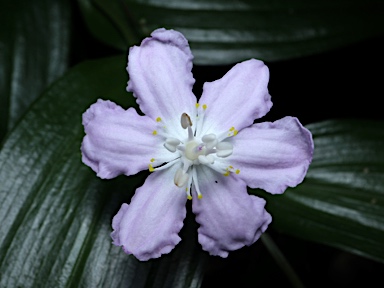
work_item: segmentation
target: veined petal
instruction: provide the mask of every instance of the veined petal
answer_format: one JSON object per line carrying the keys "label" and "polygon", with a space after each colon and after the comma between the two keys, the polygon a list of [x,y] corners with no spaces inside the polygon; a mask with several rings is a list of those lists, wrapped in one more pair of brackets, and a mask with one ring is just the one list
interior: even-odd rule
{"label": "veined petal", "polygon": [[196,98],[192,92],[192,87],[195,81],[191,73],[193,56],[192,55],[187,41],[181,33],[173,30],[166,30],[162,28],[154,31],[149,38],[144,39],[140,46],[135,46],[130,49],[127,68],[130,78],[128,83],[127,90],[133,92],[143,113],[155,120],[158,117],[162,118],[170,131],[174,132],[179,135],[184,135],[184,131],[180,125],[180,117],[182,113],[186,113],[191,117],[194,125],[196,112],[195,108]]}
{"label": "veined petal", "polygon": [[146,180],[143,186],[137,189],[132,199],[130,204],[123,204],[117,215],[113,219],[112,226],[114,230],[111,234],[114,244],[118,246],[122,246],[124,251],[128,254],[132,254],[138,259],[144,261],[153,258],[157,258],[164,254],[169,253],[181,240],[178,234],[183,225],[183,221],[186,215],[186,210],[185,205],[187,198],[186,194],[183,189],[178,188],[173,182],[173,178],[180,165],[176,164],[168,169],[152,173]]}
{"label": "veined petal", "polygon": [[242,130],[237,136],[230,139],[234,147],[232,155],[226,159],[232,165],[240,170],[238,177],[242,178],[250,188],[261,188],[273,194],[283,193],[287,187],[294,187],[303,181],[309,165],[312,161],[313,149],[314,148],[311,133],[301,125],[297,118],[291,117],[286,117],[274,122],[267,122],[256,124]]}
{"label": "veined petal", "polygon": [[[83,162],[94,170],[100,178],[110,179],[121,174],[132,175],[142,170],[148,169],[149,162],[154,166],[173,160],[178,156],[162,148],[163,138],[159,135],[152,135],[157,123],[148,117],[138,115],[136,111],[132,108],[125,110],[111,101],[99,100],[95,103],[83,114],[83,123],[86,135],[83,140],[81,148]],[[152,158],[156,160],[150,162]]]}
{"label": "veined petal", "polygon": [[270,215],[264,208],[265,204],[265,200],[257,197],[248,195],[246,185],[242,180],[232,176],[226,177],[218,173],[203,165],[196,167],[197,171],[199,187],[202,193],[202,200],[194,194],[192,206],[193,211],[196,215],[196,221],[201,225],[198,229],[198,240],[202,247],[212,255],[217,255],[223,257],[227,257],[229,251],[238,249],[246,245],[248,246],[254,243],[267,228],[272,219]]}
{"label": "veined petal", "polygon": [[204,117],[204,121],[202,129],[202,135],[212,133],[216,134],[227,131],[232,127],[239,131],[243,128],[251,125],[255,119],[260,118],[266,114],[272,106],[271,98],[268,92],[269,71],[262,61],[252,59],[236,65],[220,79],[212,82],[205,83],[203,87],[203,93],[199,101],[200,104],[206,104],[207,106]]}

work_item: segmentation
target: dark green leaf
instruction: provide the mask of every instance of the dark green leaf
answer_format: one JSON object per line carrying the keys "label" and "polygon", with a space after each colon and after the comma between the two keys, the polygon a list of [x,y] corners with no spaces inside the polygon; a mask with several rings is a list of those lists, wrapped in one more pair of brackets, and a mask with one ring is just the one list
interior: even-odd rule
{"label": "dark green leaf", "polygon": [[74,68],[44,93],[25,115],[6,140],[0,154],[0,287],[163,287],[196,287],[200,285],[206,255],[197,244],[196,228],[193,220],[187,219],[185,226],[181,233],[183,240],[172,253],[158,259],[143,263],[126,254],[118,247],[112,246],[110,236],[112,218],[122,203],[127,201],[146,176],[146,171],[132,177],[120,177],[114,180],[105,181],[98,179],[92,171],[81,162],[80,145],[84,133],[81,123],[81,115],[89,106],[99,98],[110,99],[124,106],[134,105],[133,97],[124,91],[127,80],[125,57],[116,57],[82,64]]}
{"label": "dark green leaf", "polygon": [[[119,17],[123,13],[118,9],[121,8],[118,2],[110,2],[105,9],[94,1],[90,0],[77,0],[78,3],[84,17],[84,19],[91,33],[102,42],[115,48],[123,51],[127,50],[128,44],[129,39],[125,39],[126,35],[122,34],[126,31],[129,31],[127,26],[124,30],[120,29],[118,23],[124,17]],[[128,26],[125,22],[124,25]],[[118,17],[120,19],[115,19]]]}
{"label": "dark green leaf", "polygon": [[308,125],[314,137],[315,147],[314,158],[304,182],[294,189],[288,189],[282,196],[270,196],[263,193],[262,196],[268,198],[267,208],[274,217],[273,226],[289,234],[340,248],[348,251],[384,262],[384,132],[384,123],[369,121],[338,121],[337,120]]}
{"label": "dark green leaf", "polygon": [[68,64],[69,44],[70,40],[69,33],[70,5],[69,1],[61,0],[56,1],[46,0],[36,1],[19,0],[15,1],[0,1],[0,16],[2,23],[0,29],[0,141],[10,128],[12,128],[33,101],[39,96],[46,86],[63,74]]}
{"label": "dark green leaf", "polygon": [[[120,31],[126,30],[128,35],[135,31],[135,35],[147,36],[155,29],[161,27],[176,29],[183,33],[189,41],[194,55],[196,64],[209,64],[213,65],[232,63],[251,58],[257,58],[269,61],[274,61],[309,55],[325,51],[384,33],[384,2],[373,0],[339,0],[329,1],[317,0],[313,1],[299,0],[290,1],[282,0],[245,0],[241,1],[205,0],[188,0],[184,1],[170,0],[116,0],[114,5],[107,5],[112,1],[100,0],[95,1],[107,11],[111,20],[115,21]],[[121,7],[120,11],[113,11],[109,8],[118,3]],[[122,21],[121,11],[126,19],[125,25],[121,25]],[[106,32],[99,29],[97,33],[101,36]]]}

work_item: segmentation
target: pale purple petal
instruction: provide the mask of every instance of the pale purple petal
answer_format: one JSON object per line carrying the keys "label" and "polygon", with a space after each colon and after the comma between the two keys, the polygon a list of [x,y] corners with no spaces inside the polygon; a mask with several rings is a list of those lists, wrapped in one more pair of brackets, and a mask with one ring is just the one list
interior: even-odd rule
{"label": "pale purple petal", "polygon": [[216,255],[227,258],[228,252],[253,244],[267,228],[272,219],[270,215],[264,208],[265,204],[265,200],[257,197],[248,195],[246,185],[242,180],[232,176],[226,177],[216,172],[205,166],[198,166],[197,168],[199,186],[202,193],[202,199],[197,199],[196,193],[192,199],[193,203],[192,209],[196,216],[196,221],[201,225],[198,229],[198,240],[202,247],[212,255]]}
{"label": "pale purple petal", "polygon": [[314,148],[311,133],[301,125],[297,118],[291,117],[286,117],[274,122],[268,122],[256,124],[248,128],[244,129],[236,136],[230,139],[233,145],[233,154],[229,157],[218,161],[226,161],[241,171],[237,176],[241,178],[252,188],[261,188],[273,194],[283,193],[287,187],[294,187],[303,181],[309,165],[312,161],[313,149]]}
{"label": "pale purple petal", "polygon": [[[159,135],[153,135],[153,132],[156,128],[158,124],[148,117],[138,115],[136,111],[132,108],[125,110],[111,101],[99,100],[94,104],[83,114],[83,123],[86,135],[83,140],[81,148],[83,162],[94,170],[100,178],[104,178],[109,179],[121,174],[132,175],[142,170],[148,169],[149,164],[156,166],[169,161],[175,158],[175,154],[168,152],[163,146],[164,139]],[[150,162],[152,158],[156,160]]]}
{"label": "pale purple petal", "polygon": [[185,191],[174,184],[173,180],[175,172],[180,166],[176,164],[168,169],[152,173],[146,180],[143,186],[137,189],[132,199],[130,204],[123,204],[120,210],[113,219],[112,226],[114,230],[111,234],[114,244],[122,247],[127,254],[132,254],[138,259],[144,261],[153,258],[157,258],[164,254],[169,253],[181,240],[178,234],[183,225],[183,221],[186,215],[186,210],[185,205],[187,198]]}
{"label": "pale purple petal", "polygon": [[181,33],[173,30],[166,30],[163,28],[154,31],[149,38],[144,39],[140,46],[135,46],[130,49],[127,69],[130,79],[128,83],[127,90],[133,92],[135,96],[142,112],[153,119],[161,117],[171,132],[175,130],[179,130],[178,135],[183,131],[180,125],[180,118],[182,113],[186,113],[191,117],[194,122],[196,112],[195,111],[196,98],[192,92],[192,88],[195,81],[191,72],[193,58],[187,41]]}
{"label": "pale purple petal", "polygon": [[260,118],[266,114],[272,106],[271,98],[268,92],[269,71],[262,61],[252,59],[236,65],[220,79],[213,82],[205,83],[203,89],[203,94],[199,101],[200,104],[206,104],[207,108],[205,113],[202,131],[202,135],[212,133],[217,134],[226,131],[232,127],[239,131],[243,128],[251,125],[255,119]]}

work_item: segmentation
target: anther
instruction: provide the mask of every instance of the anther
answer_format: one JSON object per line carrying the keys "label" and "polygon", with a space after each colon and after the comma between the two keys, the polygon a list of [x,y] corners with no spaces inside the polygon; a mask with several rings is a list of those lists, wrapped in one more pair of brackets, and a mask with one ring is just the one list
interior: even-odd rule
{"label": "anther", "polygon": [[230,156],[233,152],[233,145],[231,143],[227,142],[221,142],[216,145],[217,152],[216,155],[223,158]]}
{"label": "anther", "polygon": [[186,174],[182,169],[178,169],[175,174],[174,181],[175,185],[179,187],[181,187],[185,185],[188,181],[189,180],[189,176],[187,172]]}
{"label": "anther", "polygon": [[179,139],[171,137],[167,138],[164,144],[163,144],[165,148],[169,151],[173,153],[176,152],[177,146],[181,143]]}
{"label": "anther", "polygon": [[218,141],[216,135],[214,134],[207,134],[202,137],[202,141],[206,144],[206,148],[208,149],[212,149],[213,148],[217,145]]}
{"label": "anther", "polygon": [[187,129],[187,128],[192,126],[192,122],[188,114],[184,113],[181,116],[181,125],[183,129]]}

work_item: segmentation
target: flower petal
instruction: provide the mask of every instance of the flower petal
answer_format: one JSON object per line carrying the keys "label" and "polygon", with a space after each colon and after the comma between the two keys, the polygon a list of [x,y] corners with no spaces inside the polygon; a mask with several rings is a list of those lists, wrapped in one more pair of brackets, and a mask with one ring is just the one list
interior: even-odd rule
{"label": "flower petal", "polygon": [[[142,170],[148,169],[148,163],[156,166],[174,159],[178,156],[170,152],[163,148],[163,137],[159,135],[153,135],[153,132],[156,128],[156,122],[145,116],[139,116],[136,111],[132,108],[125,110],[111,101],[99,100],[95,103],[83,114],[83,123],[86,135],[83,140],[81,149],[83,162],[94,170],[100,178],[105,178],[109,179],[121,174],[132,175]],[[152,162],[150,162],[151,158],[156,159]]]}
{"label": "flower petal", "polygon": [[199,187],[202,193],[202,199],[199,199],[195,194],[192,200],[193,202],[192,210],[196,215],[196,220],[200,225],[198,232],[198,240],[202,247],[212,255],[216,255],[227,258],[228,252],[241,248],[245,245],[249,246],[254,243],[267,228],[272,219],[270,215],[264,208],[265,204],[265,200],[247,194],[246,185],[242,180],[232,176],[226,177],[216,172],[205,166],[202,165],[197,167],[198,179]]}
{"label": "flower petal", "polygon": [[186,194],[182,189],[177,187],[173,182],[173,178],[180,165],[175,164],[171,168],[152,173],[146,180],[143,186],[137,189],[132,199],[130,204],[123,204],[119,211],[113,219],[112,226],[114,230],[111,234],[114,244],[118,246],[122,246],[124,251],[128,254],[132,254],[139,260],[145,261],[151,258],[157,258],[164,254],[169,253],[181,240],[178,234],[182,227],[186,212],[185,204],[187,199]]}
{"label": "flower petal", "polygon": [[201,135],[212,133],[216,134],[224,132],[233,127],[239,131],[243,128],[251,125],[255,119],[263,117],[269,111],[272,106],[271,98],[268,92],[269,71],[262,61],[252,59],[236,65],[220,79],[213,82],[204,83],[203,93],[199,101],[199,103],[208,105],[204,117],[204,122]]}
{"label": "flower petal", "polygon": [[309,165],[312,161],[313,149],[313,142],[311,133],[301,125],[297,118],[291,117],[285,117],[277,121],[255,124],[248,128],[242,130],[236,137],[232,137],[230,140],[233,145],[233,154],[226,159],[231,165],[240,170],[239,177],[243,179],[250,188],[261,188],[273,194],[283,193],[288,186],[293,187],[297,185],[303,181]]}
{"label": "flower petal", "polygon": [[193,57],[189,47],[188,42],[182,34],[173,30],[166,30],[163,28],[154,31],[149,38],[144,39],[140,46],[135,46],[130,49],[127,70],[130,77],[127,88],[128,91],[132,91],[136,98],[142,112],[153,119],[160,117],[164,120],[171,131],[177,130],[184,135],[180,122],[181,113],[187,113],[192,119],[193,124],[195,119],[195,110],[196,98],[192,92],[192,88],[195,81],[191,72]]}

